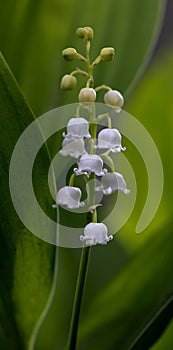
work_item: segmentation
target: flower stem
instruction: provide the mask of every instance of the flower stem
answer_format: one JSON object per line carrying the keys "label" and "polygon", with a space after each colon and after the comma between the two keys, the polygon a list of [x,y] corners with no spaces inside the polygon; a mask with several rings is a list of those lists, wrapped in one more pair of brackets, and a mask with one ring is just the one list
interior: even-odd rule
{"label": "flower stem", "polygon": [[110,172],[114,172],[115,170],[114,164],[112,158],[108,156],[108,152],[107,154],[105,153],[101,154],[100,153],[100,157],[104,160],[105,160],[105,161],[110,168]]}
{"label": "flower stem", "polygon": [[[80,313],[84,291],[87,274],[89,259],[91,248],[91,246],[87,247],[83,247],[82,250],[79,269],[76,287],[73,305],[71,320],[70,328],[67,346],[67,350],[75,350],[76,348],[78,328]],[[86,53],[86,57],[85,61],[87,69],[87,73],[88,78],[86,86],[89,87],[93,86],[94,82],[93,75],[93,68],[90,63],[90,59],[89,55],[90,49],[90,40],[85,42]],[[96,123],[92,125],[90,130],[93,143],[91,145],[90,154],[94,154],[94,144],[96,136],[97,125]],[[90,123],[95,122],[95,105],[91,103],[91,108]],[[93,222],[97,222],[97,213],[96,208],[93,212],[92,217]],[[92,188],[92,199],[91,201],[94,206],[95,203],[95,192]],[[90,177],[94,181],[93,185],[95,189],[95,176],[93,173]],[[79,108],[77,112],[77,116],[79,113]],[[76,73],[74,70],[73,74]],[[79,70],[78,71],[80,74]]]}
{"label": "flower stem", "polygon": [[80,74],[87,77],[89,76],[88,73],[78,68],[77,69],[70,73],[70,75],[75,76],[73,75]]}
{"label": "flower stem", "polygon": [[75,350],[76,348],[77,336],[79,319],[82,301],[83,296],[84,292],[85,284],[86,279],[90,253],[91,249],[91,247],[83,247],[82,250],[80,263],[76,288],[73,306],[69,336],[68,341],[67,350]]}
{"label": "flower stem", "polygon": [[111,119],[108,114],[108,113],[100,115],[94,120],[98,123],[100,123],[102,120],[107,119],[108,127],[108,128],[112,128],[112,124]]}
{"label": "flower stem", "polygon": [[109,91],[112,90],[110,87],[104,84],[102,85],[101,85],[95,88],[95,92],[96,90],[97,92],[104,89],[105,90]]}

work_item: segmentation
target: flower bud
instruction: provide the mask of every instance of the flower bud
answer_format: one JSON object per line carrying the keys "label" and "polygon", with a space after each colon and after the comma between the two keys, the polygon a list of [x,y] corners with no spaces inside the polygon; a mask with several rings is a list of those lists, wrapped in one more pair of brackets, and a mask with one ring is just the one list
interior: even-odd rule
{"label": "flower bud", "polygon": [[93,39],[94,33],[92,28],[90,27],[84,27],[82,28],[77,28],[76,33],[76,34],[79,38],[88,40],[89,41]]}
{"label": "flower bud", "polygon": [[94,33],[93,29],[90,27],[84,27],[84,28],[86,32],[86,39],[90,41],[91,40],[93,39]]}
{"label": "flower bud", "polygon": [[64,75],[61,81],[60,86],[62,90],[71,90],[76,87],[77,83],[77,80],[75,76],[70,75],[66,74],[67,75]]}
{"label": "flower bud", "polygon": [[85,37],[85,29],[80,27],[81,28],[77,28],[76,33],[77,36],[82,39]]}
{"label": "flower bud", "polygon": [[100,56],[103,61],[111,61],[114,57],[115,52],[114,48],[110,47],[107,47],[103,48],[100,52]]}
{"label": "flower bud", "polygon": [[72,60],[78,58],[78,54],[76,50],[73,48],[66,48],[68,49],[64,49],[62,52],[63,57],[67,60]]}
{"label": "flower bud", "polygon": [[96,98],[96,93],[94,89],[92,88],[82,88],[79,93],[79,96],[78,97],[80,102],[95,102]]}
{"label": "flower bud", "polygon": [[124,99],[120,92],[116,90],[111,90],[107,92],[104,96],[104,102],[109,105],[113,106],[117,111],[118,112],[120,112],[122,107],[124,103]]}

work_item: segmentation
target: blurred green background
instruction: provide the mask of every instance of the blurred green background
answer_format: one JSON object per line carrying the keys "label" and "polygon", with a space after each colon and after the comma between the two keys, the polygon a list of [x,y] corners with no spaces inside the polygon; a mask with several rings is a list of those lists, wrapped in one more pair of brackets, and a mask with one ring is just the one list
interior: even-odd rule
{"label": "blurred green background", "polygon": [[[125,109],[141,122],[150,133],[159,151],[162,160],[164,172],[164,192],[158,212],[149,227],[141,234],[135,234],[135,228],[146,199],[148,184],[146,170],[140,155],[130,142],[126,141],[127,150],[126,155],[134,170],[136,177],[138,192],[135,208],[129,220],[107,247],[95,247],[92,251],[79,329],[78,349],[122,350],[133,349],[171,350],[173,345],[173,325],[171,321],[173,313],[172,297],[173,287],[172,269],[173,265],[173,211],[172,204],[173,192],[172,179],[173,167],[172,156],[173,140],[172,135],[173,123],[172,119],[173,111],[173,32],[172,27],[173,5],[172,1],[148,0],[141,2],[137,0],[106,0],[82,2],[78,0],[8,0],[4,2],[0,1],[0,46],[2,54],[0,61],[1,178],[1,191],[0,282],[0,350],[15,350],[26,349],[47,350],[64,349],[67,339],[80,255],[80,250],[76,249],[55,248],[39,240],[24,228],[12,206],[8,186],[8,169],[13,148],[22,131],[30,124],[35,116],[39,116],[51,109],[69,103],[76,102],[79,89],[84,83],[82,77],[76,90],[68,93],[60,91],[59,84],[61,77],[77,66],[74,62],[64,62],[60,52],[69,45],[83,51],[82,44],[75,34],[76,27],[88,25],[95,29],[95,38],[92,45],[91,55],[93,59],[102,47],[107,46],[115,47],[116,53],[114,61],[110,63],[103,63],[95,69],[96,84],[105,83],[122,92],[125,96]],[[41,203],[48,214],[52,216],[50,195],[47,186],[47,171],[50,161],[45,149],[42,149],[38,157],[38,164],[35,174],[35,187]]]}

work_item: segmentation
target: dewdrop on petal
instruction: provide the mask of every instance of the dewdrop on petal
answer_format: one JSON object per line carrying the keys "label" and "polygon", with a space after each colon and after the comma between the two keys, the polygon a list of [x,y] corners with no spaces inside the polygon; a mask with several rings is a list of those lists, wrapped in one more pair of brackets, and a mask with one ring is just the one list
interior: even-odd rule
{"label": "dewdrop on petal", "polygon": [[62,149],[59,153],[63,156],[70,156],[77,159],[78,158],[82,155],[86,154],[85,146],[83,138],[77,138],[73,137],[69,138],[66,137],[63,141],[62,145]]}
{"label": "dewdrop on petal", "polygon": [[124,151],[127,149],[124,147],[122,147],[121,142],[121,136],[120,132],[116,129],[111,129],[108,128],[101,130],[98,135],[98,144],[96,147],[96,148],[103,149],[109,149],[113,152],[115,153],[116,152]]}
{"label": "dewdrop on petal", "polygon": [[67,134],[63,133],[63,136],[68,138],[72,137],[79,138],[90,138],[91,136],[89,132],[89,125],[87,121],[83,118],[71,118],[68,123],[67,126]]}
{"label": "dewdrop on petal", "polygon": [[105,169],[103,169],[103,160],[98,155],[94,155],[86,154],[81,157],[79,161],[78,168],[74,168],[74,173],[75,171],[76,175],[80,175],[85,174],[85,175],[89,174],[93,172],[94,173],[98,176],[102,176],[108,171]]}
{"label": "dewdrop on petal", "polygon": [[129,194],[130,192],[130,190],[126,188],[126,183],[123,177],[120,173],[116,172],[112,172],[114,173],[107,173],[102,177],[101,182],[101,186],[95,189],[98,191],[103,191],[104,196],[105,195],[109,195],[116,191],[121,191],[125,193],[125,194]]}
{"label": "dewdrop on petal", "polygon": [[61,81],[60,86],[62,90],[71,90],[76,87],[77,83],[77,81],[76,77],[75,77],[71,75],[67,74],[63,76]]}
{"label": "dewdrop on petal", "polygon": [[116,90],[109,90],[109,91],[105,93],[104,98],[104,100],[105,104],[109,105],[115,108],[117,112],[120,112],[122,107],[123,107],[124,103],[124,99],[120,92]]}
{"label": "dewdrop on petal", "polygon": [[54,209],[55,208],[59,205],[63,205],[67,206],[67,208],[71,209],[78,208],[84,206],[84,202],[80,202],[81,196],[82,194],[80,188],[76,187],[66,186],[64,187],[63,187],[58,191],[56,199],[56,204],[53,205]]}
{"label": "dewdrop on petal", "polygon": [[93,246],[97,244],[106,245],[107,243],[108,242],[113,239],[113,236],[111,235],[108,236],[108,230],[105,224],[101,223],[96,223],[90,222],[92,223],[87,224],[84,229],[84,235],[82,235],[80,236],[80,240],[83,242],[85,242],[86,246]]}
{"label": "dewdrop on petal", "polygon": [[83,88],[80,90],[78,98],[79,98],[79,102],[83,103],[88,102],[95,102],[96,98],[96,93],[94,89],[93,88],[89,88],[85,87],[87,88]]}

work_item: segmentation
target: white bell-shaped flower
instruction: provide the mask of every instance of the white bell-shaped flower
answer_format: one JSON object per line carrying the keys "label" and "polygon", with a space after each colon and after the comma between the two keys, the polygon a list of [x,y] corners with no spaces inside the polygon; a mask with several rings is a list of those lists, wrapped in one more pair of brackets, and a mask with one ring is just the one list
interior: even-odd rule
{"label": "white bell-shaped flower", "polygon": [[81,196],[82,194],[80,188],[76,187],[67,186],[63,187],[58,191],[56,198],[56,204],[52,206],[55,208],[59,205],[65,205],[70,209],[78,208],[84,206],[84,202],[80,202]]}
{"label": "white bell-shaped flower", "polygon": [[124,147],[122,147],[121,142],[122,137],[121,136],[120,132],[116,129],[112,129],[106,128],[102,130],[101,130],[98,135],[98,143],[97,148],[101,149],[109,149],[113,152],[115,153],[116,152],[124,151],[127,149]]}
{"label": "white bell-shaped flower", "polygon": [[96,188],[97,191],[103,191],[103,194],[108,195],[118,190],[123,192],[126,194],[127,194],[131,191],[126,188],[126,183],[123,177],[120,173],[116,172],[112,172],[114,173],[108,173],[103,176],[101,180],[101,186]]}
{"label": "white bell-shaped flower", "polygon": [[89,132],[89,125],[87,121],[83,118],[71,118],[68,123],[67,126],[67,134],[63,133],[63,136],[66,137],[71,138],[69,137],[82,138],[90,138],[91,136]]}
{"label": "white bell-shaped flower", "polygon": [[105,169],[103,169],[103,160],[98,155],[94,155],[86,154],[81,157],[78,166],[78,168],[74,168],[76,175],[89,174],[93,172],[98,176],[102,176],[108,171]]}
{"label": "white bell-shaped flower", "polygon": [[84,229],[84,235],[82,235],[80,236],[80,240],[83,242],[85,242],[86,246],[92,246],[97,244],[106,245],[107,243],[108,242],[113,239],[113,236],[111,235],[108,236],[108,230],[105,224],[101,223],[96,223],[90,222],[92,223],[87,224]]}
{"label": "white bell-shaped flower", "polygon": [[62,145],[62,149],[59,153],[63,156],[70,156],[77,159],[78,158],[82,155],[86,154],[85,146],[83,138],[73,138],[75,137],[68,138],[66,137],[63,141]]}

